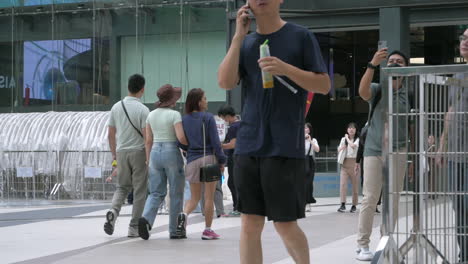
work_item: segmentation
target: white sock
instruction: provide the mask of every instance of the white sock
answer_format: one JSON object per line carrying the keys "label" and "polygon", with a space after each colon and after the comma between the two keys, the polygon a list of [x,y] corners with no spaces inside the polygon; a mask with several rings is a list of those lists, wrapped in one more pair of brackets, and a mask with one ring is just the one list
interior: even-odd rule
{"label": "white sock", "polygon": [[205,227],[206,232],[207,231],[211,231],[211,227]]}

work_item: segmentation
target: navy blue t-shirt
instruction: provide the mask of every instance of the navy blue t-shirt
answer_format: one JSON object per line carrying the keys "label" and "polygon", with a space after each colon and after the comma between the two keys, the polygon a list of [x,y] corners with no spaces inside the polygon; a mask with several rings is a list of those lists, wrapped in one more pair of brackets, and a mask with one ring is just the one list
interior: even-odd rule
{"label": "navy blue t-shirt", "polygon": [[255,32],[246,36],[241,47],[239,72],[242,83],[242,92],[244,101],[242,119],[237,137],[235,155],[245,155],[259,157],[273,157],[277,156],[304,159],[304,118],[306,101],[308,92],[287,78],[283,76],[286,81],[299,91],[295,95],[287,88],[274,78],[274,88],[264,89],[262,83],[261,71],[258,62],[260,57],[259,46],[269,39],[270,55],[276,57],[287,63],[306,71],[321,73],[325,73],[326,69],[318,43],[313,33],[301,26],[287,22],[279,31],[266,35],[262,35]]}
{"label": "navy blue t-shirt", "polygon": [[[224,141],[225,143],[229,143],[232,139],[236,139],[237,137],[237,133],[240,125],[240,121],[236,121],[232,123],[231,123],[229,127]],[[227,156],[232,156],[234,153],[234,149],[227,149],[224,151]]]}
{"label": "navy blue t-shirt", "polygon": [[[182,146],[183,149],[187,150],[187,163],[189,163],[204,156],[204,154],[209,155],[215,155],[219,164],[226,164],[226,157],[221,147],[215,120],[213,114],[204,112],[193,112],[182,117],[182,123],[186,138],[189,144],[188,146]],[[204,150],[203,131],[203,122],[205,122],[205,139],[206,147]]]}

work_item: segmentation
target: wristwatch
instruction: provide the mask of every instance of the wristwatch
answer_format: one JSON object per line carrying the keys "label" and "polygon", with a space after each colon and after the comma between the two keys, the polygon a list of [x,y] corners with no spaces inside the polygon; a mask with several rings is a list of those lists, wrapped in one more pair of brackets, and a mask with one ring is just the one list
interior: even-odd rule
{"label": "wristwatch", "polygon": [[373,65],[370,61],[367,65],[367,68],[374,69],[372,70],[377,70],[378,68],[378,64],[377,66]]}

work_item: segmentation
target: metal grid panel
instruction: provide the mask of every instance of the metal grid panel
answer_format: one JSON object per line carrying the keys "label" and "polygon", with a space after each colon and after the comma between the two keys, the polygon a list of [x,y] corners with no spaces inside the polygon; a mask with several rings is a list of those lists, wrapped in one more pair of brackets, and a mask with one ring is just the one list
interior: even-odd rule
{"label": "metal grid panel", "polygon": [[[449,66],[424,67],[387,68],[383,70],[388,78],[387,89],[388,107],[386,133],[383,144],[388,162],[384,172],[385,177],[384,192],[384,237],[373,263],[468,263],[468,102],[468,65],[451,65]],[[408,101],[407,107],[402,111],[401,104],[405,105],[405,97]],[[404,161],[400,164],[403,168],[396,166],[398,158]],[[398,82],[402,83],[401,89],[393,89],[400,86]]]}

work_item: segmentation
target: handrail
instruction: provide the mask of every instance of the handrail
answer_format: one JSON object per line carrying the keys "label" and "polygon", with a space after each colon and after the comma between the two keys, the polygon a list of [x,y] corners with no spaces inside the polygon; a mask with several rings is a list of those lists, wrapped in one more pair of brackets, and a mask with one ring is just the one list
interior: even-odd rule
{"label": "handrail", "polygon": [[463,72],[468,72],[468,64],[458,64],[456,65],[452,65],[430,66],[421,66],[399,67],[385,67],[381,70],[388,76],[413,76],[427,74],[435,74],[439,75],[448,74],[453,74]]}

